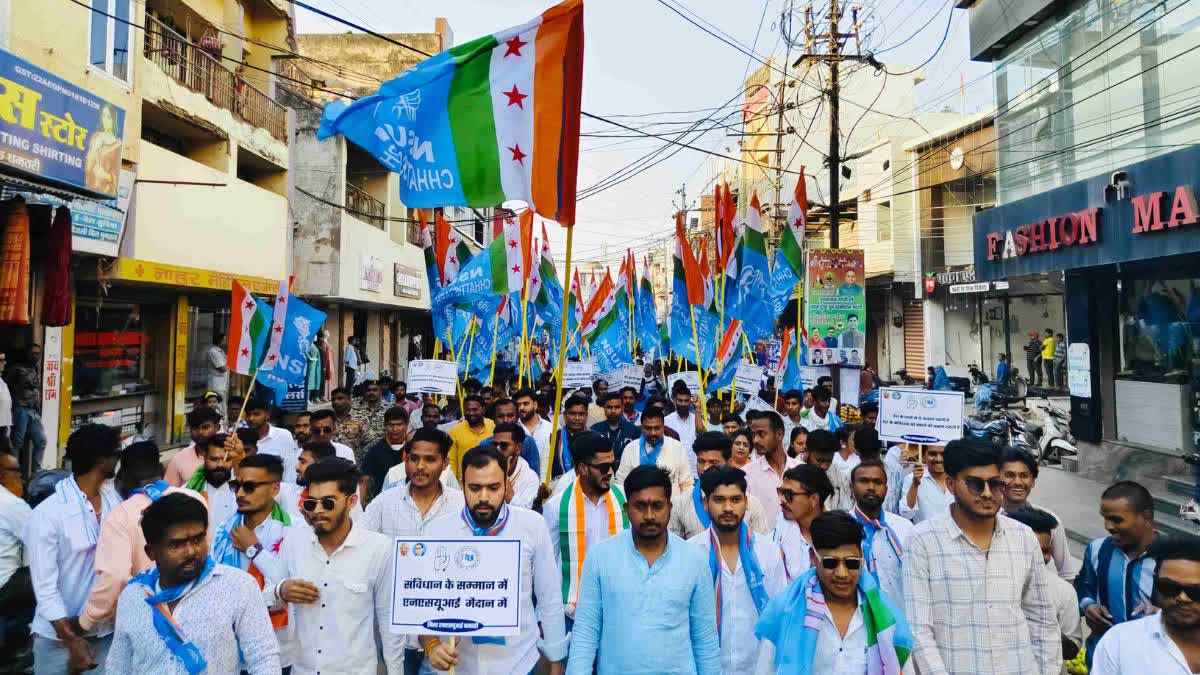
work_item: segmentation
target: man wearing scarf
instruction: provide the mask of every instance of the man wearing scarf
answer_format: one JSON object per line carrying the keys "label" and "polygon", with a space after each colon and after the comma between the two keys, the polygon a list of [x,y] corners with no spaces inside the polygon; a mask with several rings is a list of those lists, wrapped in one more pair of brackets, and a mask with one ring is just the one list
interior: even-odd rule
{"label": "man wearing scarf", "polygon": [[915,527],[910,521],[894,513],[888,513],[882,508],[887,496],[888,482],[886,466],[879,460],[864,460],[851,470],[851,488],[855,504],[852,514],[864,528],[863,555],[869,571],[874,574],[883,593],[898,607],[904,604],[902,563],[904,546]]}
{"label": "man wearing scarf", "polygon": [[142,441],[132,444],[122,452],[120,468],[115,479],[116,490],[126,499],[111,511],[101,523],[94,564],[96,579],[91,589],[86,606],[79,616],[79,624],[85,631],[94,632],[98,626],[110,624],[115,616],[118,597],[129,578],[153,566],[145,550],[146,544],[140,525],[142,513],[150,504],[167,495],[178,493],[185,494],[202,502],[201,496],[191,490],[169,486],[164,479],[158,447],[152,441]]}
{"label": "man wearing scarf", "polygon": [[187,481],[184,487],[201,495],[208,509],[210,520],[208,531],[210,538],[217,528],[236,512],[236,497],[228,484],[232,474],[231,462],[225,446],[226,435],[219,433],[204,449],[204,462]]}
{"label": "man wearing scarf", "polygon": [[613,481],[622,486],[625,479],[636,467],[643,465],[656,465],[667,471],[671,477],[674,491],[679,494],[690,494],[695,480],[692,466],[688,459],[688,453],[679,441],[666,436],[665,416],[659,407],[648,407],[642,412],[641,425],[642,437],[630,442],[625,448]]}
{"label": "man wearing scarf", "polygon": [[[278,502],[284,467],[278,456],[254,454],[244,459],[239,463],[237,479],[229,481],[236,498],[237,511],[219,526],[213,535],[212,558],[219,563],[244,570],[252,576],[260,589],[264,588],[266,576],[282,578],[286,570],[284,562],[277,557],[293,519]],[[285,604],[270,610],[270,618],[279,643],[281,665],[286,668],[292,665],[292,632],[288,623],[288,610]]]}
{"label": "man wearing scarf", "polygon": [[519,635],[501,638],[488,637],[464,638],[455,645],[436,636],[421,636],[420,641],[429,664],[438,670],[456,669],[457,675],[505,675],[530,672],[539,661],[539,651],[550,663],[549,674],[562,675],[567,646],[561,590],[562,575],[556,562],[545,520],[535,512],[505,504],[506,477],[503,458],[494,446],[480,446],[466,452],[461,461],[465,506],[460,513],[444,515],[429,525],[430,538],[496,537],[519,540],[521,544],[520,602],[521,628]]}
{"label": "man wearing scarf", "polygon": [[[687,540],[707,530],[711,524],[711,519],[705,508],[701,480],[694,483],[690,492],[674,494],[672,498],[672,510],[668,530]],[[732,439],[719,432],[703,432],[698,434],[694,446],[698,473],[702,478],[705,472],[714,467],[729,465],[732,454]],[[744,520],[751,530],[760,534],[768,534],[772,529],[761,501],[753,495],[747,494]]]}
{"label": "man wearing scarf", "polygon": [[147,553],[156,566],[132,578],[119,597],[114,637],[106,668],[113,673],[234,675],[241,668],[253,675],[280,674],[279,648],[258,585],[246,572],[215,562],[209,555],[207,533],[209,518],[203,503],[189,496],[171,493],[155,501],[144,510],[141,525],[147,545]]}
{"label": "man wearing scarf", "polygon": [[753,531],[744,521],[747,513],[748,497],[745,473],[740,469],[726,465],[710,468],[702,474],[700,482],[704,495],[704,509],[710,526],[705,530],[687,540],[701,549],[707,557],[716,599],[716,617],[721,649],[722,673],[754,673],[761,648],[754,634],[756,624],[769,599],[785,590],[787,581],[780,547],[769,538]]}
{"label": "man wearing scarf", "polygon": [[902,611],[881,592],[873,574],[864,574],[863,528],[857,520],[841,511],[819,515],[811,525],[813,567],[781,593],[771,599],[759,620],[755,633],[763,646],[755,673],[785,673],[789,675],[813,675],[823,673],[843,675],[900,675],[912,651],[913,637]]}

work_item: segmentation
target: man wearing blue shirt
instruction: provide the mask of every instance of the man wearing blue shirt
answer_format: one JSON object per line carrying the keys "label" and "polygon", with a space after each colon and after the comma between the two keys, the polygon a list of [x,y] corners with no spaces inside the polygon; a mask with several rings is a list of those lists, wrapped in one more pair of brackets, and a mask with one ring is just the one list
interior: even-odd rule
{"label": "man wearing blue shirt", "polygon": [[591,426],[590,430],[607,439],[616,454],[616,461],[618,465],[625,446],[630,442],[641,437],[641,430],[631,422],[626,419],[623,413],[624,404],[620,393],[609,393],[601,398],[600,403],[604,410],[605,420]]}
{"label": "man wearing blue shirt", "polygon": [[701,551],[667,530],[671,509],[672,476],[660,467],[650,464],[637,467],[625,479],[626,511],[631,528],[599,543],[589,552],[583,567],[580,596],[566,673],[573,675],[608,674],[667,673],[716,675],[721,672],[719,639],[716,630],[715,597],[707,562]]}

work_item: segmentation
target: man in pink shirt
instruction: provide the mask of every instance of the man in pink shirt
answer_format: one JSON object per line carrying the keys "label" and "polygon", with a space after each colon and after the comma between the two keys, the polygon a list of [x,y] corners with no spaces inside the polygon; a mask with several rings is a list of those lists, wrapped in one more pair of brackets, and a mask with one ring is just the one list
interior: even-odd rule
{"label": "man in pink shirt", "polygon": [[[168,464],[164,476],[167,483],[175,487],[182,487],[195,473],[197,469],[203,465],[205,449],[214,436],[220,431],[221,419],[218,411],[204,406],[197,406],[186,416],[192,441],[190,445],[178,451]],[[135,530],[139,527],[135,521]]]}
{"label": "man in pink shirt", "polygon": [[146,543],[140,523],[142,512],[154,501],[165,495],[180,492],[203,501],[195,491],[170,486],[162,479],[163,471],[157,446],[153,442],[143,441],[131,445],[122,453],[120,469],[115,478],[115,485],[125,500],[109,512],[101,524],[95,555],[96,578],[84,609],[79,616],[79,626],[87,633],[113,621],[119,596],[129,578],[153,566],[145,551]]}

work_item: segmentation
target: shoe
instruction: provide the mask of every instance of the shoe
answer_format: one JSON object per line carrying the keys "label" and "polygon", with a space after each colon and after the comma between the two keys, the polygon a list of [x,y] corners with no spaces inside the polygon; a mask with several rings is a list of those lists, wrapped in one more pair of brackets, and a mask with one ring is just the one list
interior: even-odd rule
{"label": "shoe", "polygon": [[1189,521],[1193,523],[1200,524],[1200,506],[1194,498],[1188,500],[1188,502],[1181,506],[1179,514],[1182,519]]}

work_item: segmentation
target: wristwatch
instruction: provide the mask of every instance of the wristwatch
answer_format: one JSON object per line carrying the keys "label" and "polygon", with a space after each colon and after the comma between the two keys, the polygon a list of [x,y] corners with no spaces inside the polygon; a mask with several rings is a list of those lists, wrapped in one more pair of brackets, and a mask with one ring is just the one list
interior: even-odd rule
{"label": "wristwatch", "polygon": [[245,551],[245,555],[252,561],[261,551],[263,547],[259,544],[255,543],[248,546]]}

